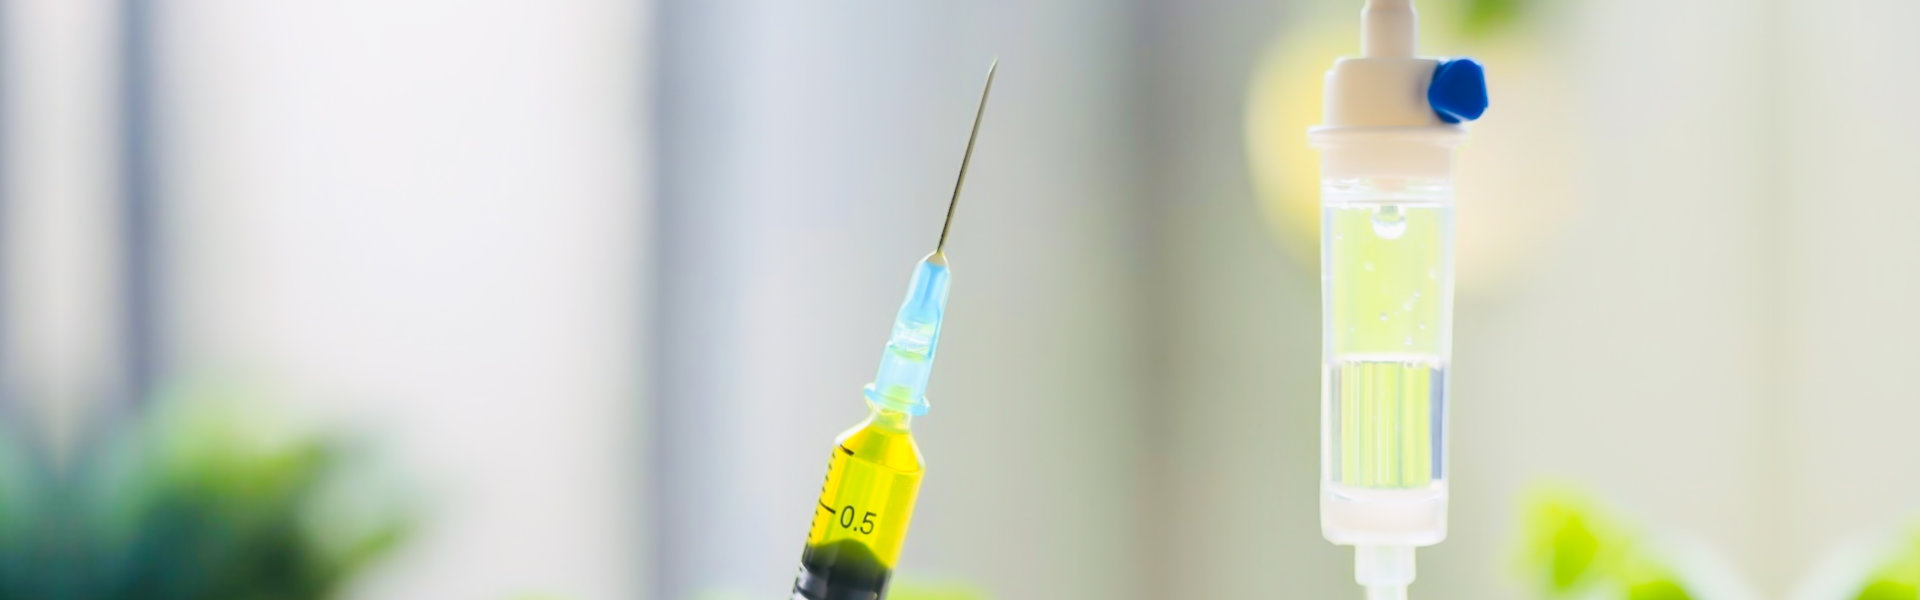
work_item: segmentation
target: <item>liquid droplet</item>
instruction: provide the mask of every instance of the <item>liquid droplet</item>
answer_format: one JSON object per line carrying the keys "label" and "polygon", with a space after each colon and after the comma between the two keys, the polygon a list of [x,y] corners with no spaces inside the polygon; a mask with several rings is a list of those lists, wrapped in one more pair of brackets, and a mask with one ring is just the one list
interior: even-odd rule
{"label": "liquid droplet", "polygon": [[1404,338],[1403,345],[1410,347],[1413,345],[1413,339],[1409,336]]}
{"label": "liquid droplet", "polygon": [[1365,271],[1369,272],[1373,272],[1375,270],[1372,262],[1369,261],[1362,264]]}
{"label": "liquid droplet", "polygon": [[1404,211],[1399,205],[1385,205],[1374,208],[1371,220],[1373,230],[1379,237],[1389,240],[1397,239],[1403,235],[1407,228],[1406,216]]}
{"label": "liquid droplet", "polygon": [[1379,313],[1379,320],[1383,322],[1387,321],[1389,318],[1388,314],[1384,312]]}

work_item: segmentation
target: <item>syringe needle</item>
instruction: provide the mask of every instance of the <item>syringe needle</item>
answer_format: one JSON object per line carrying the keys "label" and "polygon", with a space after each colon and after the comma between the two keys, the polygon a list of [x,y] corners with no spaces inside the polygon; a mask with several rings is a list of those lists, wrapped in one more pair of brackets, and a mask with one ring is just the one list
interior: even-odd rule
{"label": "syringe needle", "polygon": [[966,176],[971,157],[997,69],[997,57],[990,66],[970,134],[943,226],[935,251],[936,255],[943,252],[957,204]]}

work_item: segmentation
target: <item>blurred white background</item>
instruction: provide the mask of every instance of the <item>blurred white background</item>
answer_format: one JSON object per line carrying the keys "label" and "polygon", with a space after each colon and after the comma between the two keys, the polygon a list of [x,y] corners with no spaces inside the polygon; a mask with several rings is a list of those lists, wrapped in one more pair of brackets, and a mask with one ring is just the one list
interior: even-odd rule
{"label": "blurred white background", "polygon": [[[270,3],[59,1],[6,2],[7,247],[9,356],[19,358],[8,383],[70,416],[104,404],[142,405],[124,357],[144,353],[173,379],[237,379],[261,386],[299,415],[363,432],[415,479],[428,519],[404,553],[352,593],[363,598],[505,598],[510,594],[549,593],[573,599],[636,597],[650,579],[648,497],[639,491],[648,461],[642,323],[650,305],[650,63],[649,8],[629,2],[371,2]],[[131,45],[152,65],[147,86],[114,59]],[[152,165],[151,190],[129,190],[129,161]],[[153,319],[157,339],[141,349],[130,320]],[[150,267],[158,283],[144,294],[120,284]],[[115,146],[136,134],[154,140],[143,152]],[[127,234],[138,227],[157,233],[147,245]],[[144,201],[151,223],[128,223]],[[144,267],[123,259],[122,250],[147,257]],[[125,115],[148,111],[146,130]]]}
{"label": "blurred white background", "polygon": [[[370,431],[417,481],[434,512],[425,533],[349,594],[355,598],[770,598],[788,587],[832,436],[853,423],[912,264],[934,240],[987,60],[1003,62],[950,249],[957,277],[930,413],[916,428],[930,468],[898,581],[971,584],[997,599],[1354,598],[1349,553],[1318,537],[1319,308],[1309,229],[1290,225],[1249,166],[1249,93],[1276,52],[1345,52],[1358,1],[882,2],[519,0],[254,4],[188,0],[0,0],[0,253],[6,396],[65,431],[96,411],[138,413],[144,387],[206,375],[267,380],[301,414]],[[1901,234],[1920,206],[1895,176],[1916,159],[1919,4],[1881,0],[1535,2],[1512,32],[1426,51],[1486,54],[1495,102],[1470,143],[1459,205],[1463,235],[1498,241],[1461,257],[1452,424],[1453,535],[1420,555],[1421,598],[1523,598],[1514,557],[1517,493],[1542,479],[1579,482],[1652,528],[1702,540],[1773,597],[1846,538],[1905,524],[1920,510],[1920,456],[1902,448],[1919,414],[1893,376],[1917,358],[1920,238]],[[1318,58],[1296,85],[1302,103],[1316,97]]]}

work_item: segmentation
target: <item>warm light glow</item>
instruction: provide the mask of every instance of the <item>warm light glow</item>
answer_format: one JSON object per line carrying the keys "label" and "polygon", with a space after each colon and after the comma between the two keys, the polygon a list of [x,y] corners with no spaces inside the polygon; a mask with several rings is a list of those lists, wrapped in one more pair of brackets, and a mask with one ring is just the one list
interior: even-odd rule
{"label": "warm light glow", "polygon": [[[1437,25],[1423,25],[1422,41],[1425,51],[1443,48],[1476,58],[1487,65],[1493,102],[1486,118],[1471,124],[1468,142],[1456,153],[1457,242],[1460,292],[1486,292],[1528,270],[1574,214],[1572,127],[1577,126],[1564,90],[1570,89],[1548,46],[1535,36],[1515,28],[1497,37],[1466,42]],[[1306,142],[1305,131],[1320,121],[1322,82],[1327,67],[1340,57],[1357,54],[1358,34],[1351,25],[1352,14],[1340,13],[1305,18],[1279,34],[1250,80],[1246,120],[1247,150],[1254,190],[1281,244],[1304,265],[1316,264],[1319,216],[1318,155]],[[1431,17],[1446,5],[1423,9],[1425,23],[1444,24],[1453,19]]]}

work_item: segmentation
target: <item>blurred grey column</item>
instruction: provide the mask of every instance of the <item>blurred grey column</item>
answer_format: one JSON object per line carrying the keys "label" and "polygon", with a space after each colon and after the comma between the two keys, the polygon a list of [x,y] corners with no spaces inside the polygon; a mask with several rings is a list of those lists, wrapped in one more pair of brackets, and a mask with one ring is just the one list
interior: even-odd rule
{"label": "blurred grey column", "polygon": [[1154,419],[1166,427],[1158,462],[1166,478],[1158,499],[1167,517],[1153,520],[1169,583],[1156,598],[1355,598],[1349,554],[1322,541],[1318,527],[1319,303],[1316,269],[1288,257],[1250,185],[1245,133],[1247,87],[1285,18],[1305,8],[1298,3],[1234,0],[1140,0],[1149,13],[1143,18],[1141,67],[1150,79],[1141,88],[1152,138],[1156,222],[1161,226],[1165,320],[1160,350],[1166,358],[1169,396],[1158,404]]}
{"label": "blurred grey column", "polygon": [[662,16],[660,286],[661,331],[658,397],[659,599],[770,597],[790,584],[834,436],[865,415],[860,389],[871,377],[913,263],[932,247],[988,59],[1001,57],[1000,75],[950,243],[955,285],[928,415],[915,426],[930,468],[895,583],[962,582],[1000,598],[1145,598],[1158,572],[1147,567],[1146,458],[1162,443],[1141,418],[1156,384],[1146,364],[1151,240],[1141,232],[1147,199],[1137,167],[1140,128],[1134,120],[1131,11],[1127,4],[1100,1],[940,3],[669,2]]}
{"label": "blurred grey column", "polygon": [[[13,117],[8,90],[12,81],[10,63],[13,51],[4,41],[12,37],[3,34],[10,31],[10,1],[0,1],[0,238],[11,237],[10,201],[11,181],[9,177],[11,168],[10,151],[13,145],[9,126]],[[10,304],[8,300],[13,285],[8,244],[0,243],[0,417],[17,423],[25,420],[14,389],[13,356],[17,351],[12,336]]]}
{"label": "blurred grey column", "polygon": [[161,364],[156,326],[159,313],[158,271],[162,264],[159,255],[159,205],[153,137],[155,129],[152,119],[154,61],[152,0],[119,0],[118,85],[118,205],[118,326],[116,338],[120,387],[116,403],[130,408],[141,403],[152,393]]}
{"label": "blurred grey column", "polygon": [[0,122],[4,122],[4,221],[7,229],[0,231],[5,289],[4,373],[8,391],[15,394],[57,441],[71,434],[78,418],[101,400],[122,395],[115,367],[119,315],[114,308],[118,293],[115,219],[115,92],[116,4],[111,0],[10,1],[0,7],[5,65],[0,87]]}

